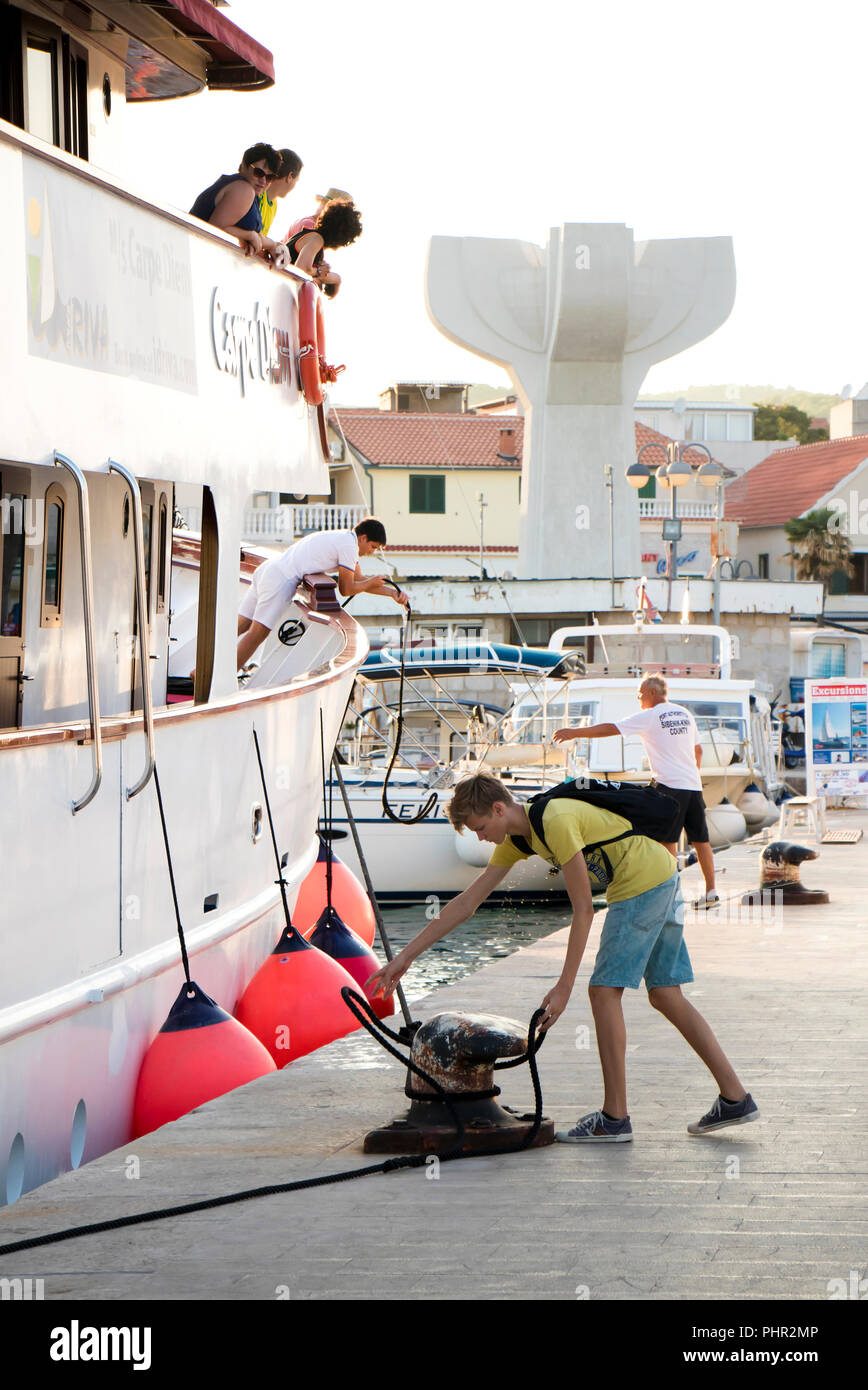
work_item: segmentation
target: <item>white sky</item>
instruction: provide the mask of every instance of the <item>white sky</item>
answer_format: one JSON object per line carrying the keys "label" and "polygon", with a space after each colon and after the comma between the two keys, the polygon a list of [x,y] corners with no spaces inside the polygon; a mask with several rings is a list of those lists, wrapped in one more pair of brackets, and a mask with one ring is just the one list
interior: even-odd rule
{"label": "white sky", "polygon": [[128,109],[129,183],[185,210],[204,186],[237,167],[243,149],[261,139],[296,149],[306,164],[299,185],[277,214],[276,231],[313,209],[314,194],[333,184],[351,190],[365,218],[362,239],[332,258],[345,283],[328,314],[329,360],[348,365],[332,397],[340,404],[375,404],[377,392],[396,379],[507,381],[502,370],[453,346],[430,324],[423,301],[423,269],[428,238],[435,234],[520,238],[544,244],[548,227],[567,221],[624,222],[638,239],[732,235],[739,283],[729,321],[705,342],[651,370],[642,390],[658,392],[695,383],[751,382],[833,392],[868,378],[864,142],[868,9],[858,0],[731,0],[724,6],[689,0],[558,0],[436,0],[330,0],[304,6],[278,0],[237,0],[223,13],[274,53],[277,85],[262,94],[211,94]]}

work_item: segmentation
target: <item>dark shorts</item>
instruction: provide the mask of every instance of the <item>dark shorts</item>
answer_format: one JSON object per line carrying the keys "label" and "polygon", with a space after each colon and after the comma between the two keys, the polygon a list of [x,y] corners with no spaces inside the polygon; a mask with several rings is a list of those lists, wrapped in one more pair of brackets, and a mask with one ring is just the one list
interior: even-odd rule
{"label": "dark shorts", "polygon": [[686,789],[676,789],[655,781],[656,788],[678,802],[679,810],[664,843],[677,842],[683,828],[690,843],[704,843],[709,841],[705,804],[701,791]]}

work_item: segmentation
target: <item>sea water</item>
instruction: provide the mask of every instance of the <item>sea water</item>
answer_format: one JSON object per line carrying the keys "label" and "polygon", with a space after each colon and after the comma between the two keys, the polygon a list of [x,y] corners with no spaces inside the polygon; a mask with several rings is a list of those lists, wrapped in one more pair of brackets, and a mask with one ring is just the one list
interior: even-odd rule
{"label": "sea water", "polygon": [[[432,990],[452,983],[477,970],[569,925],[571,914],[568,903],[550,906],[506,904],[480,908],[473,916],[431,947],[416,960],[401,981],[408,1003],[421,998]],[[383,913],[384,925],[392,950],[395,955],[430,922],[434,910],[424,903],[405,907],[387,908]],[[378,935],[374,942],[375,953],[382,958],[384,954]]]}

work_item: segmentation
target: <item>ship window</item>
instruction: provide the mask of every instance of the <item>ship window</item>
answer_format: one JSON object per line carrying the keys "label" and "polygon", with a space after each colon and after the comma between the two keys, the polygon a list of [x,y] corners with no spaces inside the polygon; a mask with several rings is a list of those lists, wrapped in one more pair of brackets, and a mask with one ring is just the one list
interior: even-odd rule
{"label": "ship window", "polygon": [[87,86],[87,60],[85,52],[71,41],[68,36],[64,36],[64,100],[65,132],[64,147],[71,153],[84,160],[88,158]]}
{"label": "ship window", "polygon": [[168,532],[167,500],[165,493],[160,498],[159,513],[158,559],[158,574],[156,612],[161,613],[165,611],[166,589],[166,575],[167,567],[166,563]]}
{"label": "ship window", "polygon": [[59,487],[52,485],[45,496],[42,595],[40,626],[60,626],[62,618],[63,556],[65,508],[64,497]]}
{"label": "ship window", "polygon": [[538,701],[524,702],[511,718],[516,742],[522,744],[548,742],[557,730],[566,726],[575,727],[581,724],[587,726],[595,722],[598,701],[594,700],[569,700],[566,705],[563,700],[549,700],[544,708]]}
{"label": "ship window", "polygon": [[704,700],[685,698],[678,696],[677,703],[687,708],[693,716],[700,735],[725,728],[741,734],[745,722],[743,708],[739,703],[719,700]]}
{"label": "ship window", "polygon": [[143,505],[142,512],[143,536],[143,545],[145,576],[146,604],[146,613],[150,618],[151,608],[151,561],[153,518],[154,509],[153,504]]}
{"label": "ship window", "polygon": [[409,513],[445,514],[445,475],[411,475],[409,487]]}
{"label": "ship window", "polygon": [[25,524],[25,499],[22,494],[3,498],[3,534],[0,549],[2,556],[2,570],[0,574],[0,637],[20,637],[22,633],[22,609],[24,566]]}
{"label": "ship window", "polygon": [[57,49],[54,41],[29,33],[26,40],[25,86],[26,104],[26,127],[29,133],[52,144],[58,144],[57,63]]}

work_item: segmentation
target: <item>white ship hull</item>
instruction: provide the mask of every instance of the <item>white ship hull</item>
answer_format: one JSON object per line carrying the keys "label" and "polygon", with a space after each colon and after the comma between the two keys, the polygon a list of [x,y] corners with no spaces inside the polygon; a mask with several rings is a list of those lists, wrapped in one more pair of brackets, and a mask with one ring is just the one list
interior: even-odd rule
{"label": "white ship hull", "polygon": [[[7,965],[0,988],[0,1198],[7,1200],[130,1140],[133,1099],[141,1061],[183,983],[178,937],[154,787],[128,802],[123,791],[142,758],[141,735],[132,733],[106,744],[103,788],[91,807],[74,818],[69,805],[88,764],[74,741],[13,748],[0,749],[3,843],[16,871],[8,876],[3,915]],[[182,704],[157,716],[157,761],[192,977],[228,1013],[277,940],[283,925],[272,845],[264,819],[254,840],[254,813],[265,810],[252,733],[256,726],[266,767],[279,847],[288,856],[284,872],[293,898],[316,856],[315,826],[320,797],[320,711],[323,716],[327,751],[336,736],[362,646],[348,650],[339,627],[331,640],[342,672],[300,683],[300,688],[242,697],[233,708],[192,712]],[[15,808],[31,808],[23,819]]]}
{"label": "white ship hull", "polygon": [[[306,633],[292,649],[269,643],[255,688],[238,689],[236,657],[241,522],[253,494],[278,490],[318,494],[329,491],[321,411],[304,399],[298,375],[298,276],[244,255],[235,239],[176,209],[157,206],[130,188],[120,138],[137,25],[147,25],[150,57],[139,75],[154,97],[202,88],[206,80],[260,86],[267,75],[227,60],[225,19],[219,55],[168,23],[160,8],[143,3],[116,15],[110,53],[102,33],[74,30],[75,65],[53,73],[62,98],[73,72],[89,116],[74,132],[63,115],[53,143],[0,121],[0,189],[6,214],[0,238],[0,293],[6,330],[0,337],[0,369],[7,408],[0,422],[0,831],[3,849],[2,935],[5,965],[0,978],[0,1203],[131,1139],[134,1096],[143,1055],[165,1020],[184,980],[149,744],[153,742],[192,977],[228,1013],[278,938],[283,920],[252,730],[258,733],[291,901],[315,857],[322,736],[329,759],[366,639],[317,581],[294,606]],[[27,36],[48,10],[58,26],[48,63],[59,59],[68,6],[51,1],[8,14],[22,29],[20,80],[27,91],[30,61],[47,49]],[[172,518],[179,489],[203,516],[201,542],[187,544],[178,585],[172,586]],[[195,685],[181,704],[172,683],[196,667]]]}

